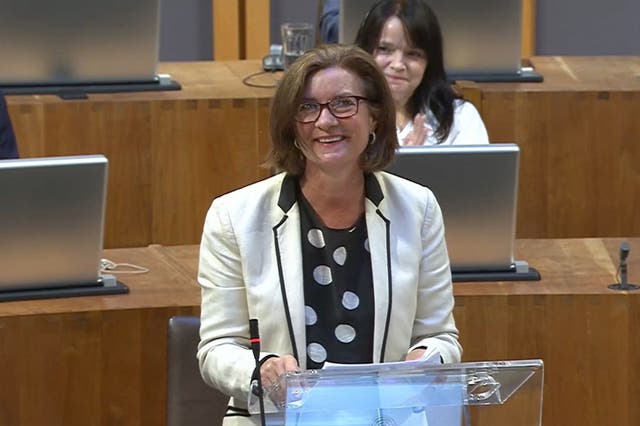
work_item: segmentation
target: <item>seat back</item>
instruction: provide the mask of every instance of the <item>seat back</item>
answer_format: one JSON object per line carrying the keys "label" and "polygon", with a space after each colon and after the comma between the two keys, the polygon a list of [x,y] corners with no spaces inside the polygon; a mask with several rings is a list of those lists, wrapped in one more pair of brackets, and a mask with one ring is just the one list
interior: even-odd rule
{"label": "seat back", "polygon": [[205,384],[200,374],[196,354],[199,341],[199,330],[200,322],[199,318],[191,316],[178,316],[170,318],[168,323],[167,354],[167,426],[214,426],[221,425],[227,407],[228,397]]}

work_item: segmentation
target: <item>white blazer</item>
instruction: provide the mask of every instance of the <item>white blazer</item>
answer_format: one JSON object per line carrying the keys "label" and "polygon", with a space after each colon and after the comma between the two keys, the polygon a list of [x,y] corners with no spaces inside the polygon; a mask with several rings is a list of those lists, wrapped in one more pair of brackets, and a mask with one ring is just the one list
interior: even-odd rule
{"label": "white blazer", "polygon": [[[258,318],[261,337],[261,359],[268,355],[293,354],[305,370],[306,360],[305,320],[299,208],[296,199],[296,180],[288,175],[280,174],[215,199],[207,214],[201,243],[198,279],[202,292],[200,341],[197,356],[204,381],[231,397],[225,425],[259,424],[257,417],[247,418],[247,399],[255,363],[249,344],[249,319]],[[409,351],[418,346],[436,347],[446,363],[461,361],[461,349],[453,316],[454,300],[441,211],[432,192],[426,188],[385,172],[366,175],[365,214],[372,266],[375,304],[373,362],[402,361]]]}

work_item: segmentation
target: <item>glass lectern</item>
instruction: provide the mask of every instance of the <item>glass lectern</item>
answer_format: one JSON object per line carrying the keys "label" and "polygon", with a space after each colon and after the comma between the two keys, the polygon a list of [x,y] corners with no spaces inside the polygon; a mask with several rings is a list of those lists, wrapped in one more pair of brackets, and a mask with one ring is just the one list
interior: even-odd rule
{"label": "glass lectern", "polygon": [[[431,365],[419,362],[408,362],[342,366],[287,374],[283,378],[278,390],[265,394],[266,423],[270,425],[322,426],[327,425],[370,426],[540,426],[542,410],[543,363],[540,359],[512,361],[480,362],[439,365]],[[256,400],[249,409],[253,413],[257,413],[258,405]]]}

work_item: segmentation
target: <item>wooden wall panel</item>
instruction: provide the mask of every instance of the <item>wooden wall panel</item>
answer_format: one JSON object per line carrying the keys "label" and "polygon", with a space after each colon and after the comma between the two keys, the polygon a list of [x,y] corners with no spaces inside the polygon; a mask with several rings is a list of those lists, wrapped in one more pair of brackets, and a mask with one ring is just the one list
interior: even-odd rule
{"label": "wooden wall panel", "polygon": [[535,52],[536,30],[537,28],[536,23],[536,0],[522,0],[522,58],[528,58],[535,55],[536,51]]}
{"label": "wooden wall panel", "polygon": [[92,312],[26,317],[0,318],[0,341],[4,349],[0,353],[0,363],[12,367],[0,369],[0,425],[49,426],[165,425],[166,411],[166,329],[169,317],[178,314],[198,315],[197,309],[176,307],[163,309]]}
{"label": "wooden wall panel", "polygon": [[268,53],[270,40],[270,0],[213,0],[213,29],[214,49],[213,56],[215,60],[259,59]]}
{"label": "wooden wall panel", "polygon": [[[638,355],[640,352],[640,339],[637,338],[638,334],[638,324],[640,324],[640,298],[635,297],[629,302],[630,318],[626,325],[628,335],[637,337],[629,339],[629,370],[633,372],[633,377],[628,382],[628,387],[627,392],[628,396],[627,404],[629,415],[628,424],[637,423],[640,418],[640,404],[637,403],[640,396],[640,381],[638,365]],[[640,286],[640,259],[637,260],[631,276],[631,282]],[[639,257],[634,258],[639,259]]]}
{"label": "wooden wall panel", "polygon": [[244,59],[260,59],[269,52],[270,38],[270,0],[245,0],[246,4],[245,9],[245,19],[244,19],[246,31],[245,41],[246,45]]}
{"label": "wooden wall panel", "polygon": [[492,142],[517,142],[522,149],[517,234],[519,238],[538,237],[571,237],[640,235],[640,214],[635,206],[640,205],[640,169],[637,161],[640,157],[640,146],[635,135],[640,134],[640,122],[631,117],[640,113],[640,94],[632,92],[579,91],[570,92],[531,92],[499,93],[483,93],[483,116]]}
{"label": "wooden wall panel", "polygon": [[105,230],[105,247],[119,246],[126,233],[126,245],[137,246],[148,244],[151,240],[149,191],[150,183],[150,159],[149,155],[150,133],[150,104],[146,102],[108,102],[67,101],[9,106],[21,157],[54,156],[90,154],[104,154],[109,160],[108,188]]}
{"label": "wooden wall panel", "polygon": [[257,100],[249,99],[210,100],[202,99],[183,102],[164,101],[154,107],[153,130],[156,143],[152,148],[154,168],[153,175],[153,241],[162,244],[200,241],[205,215],[214,197],[259,180],[257,137]]}
{"label": "wooden wall panel", "polygon": [[[17,106],[9,105],[8,108],[15,135],[18,142],[19,153],[21,157],[38,157],[45,156],[46,148],[46,127],[44,123],[45,120],[44,105],[37,103],[25,103]],[[28,141],[28,143],[20,143],[23,141]]]}
{"label": "wooden wall panel", "polygon": [[630,403],[628,389],[632,382],[639,378],[637,372],[613,367],[634,364],[627,333],[631,313],[628,298],[621,294],[609,296],[553,296],[457,297],[455,315],[465,353],[463,357],[464,361],[502,360],[539,358],[545,360],[545,375],[543,415],[544,425],[579,424],[583,425],[629,424],[629,410],[603,410],[602,407],[625,407]]}
{"label": "wooden wall panel", "polygon": [[212,0],[213,28],[213,44],[214,48],[213,57],[216,61],[224,60],[242,59],[242,51],[240,33],[245,29],[241,26],[240,5],[245,0]]}

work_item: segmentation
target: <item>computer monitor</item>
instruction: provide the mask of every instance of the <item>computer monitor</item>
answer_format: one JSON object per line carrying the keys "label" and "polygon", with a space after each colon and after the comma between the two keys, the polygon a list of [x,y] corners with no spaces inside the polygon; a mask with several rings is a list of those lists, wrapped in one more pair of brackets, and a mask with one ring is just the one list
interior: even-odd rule
{"label": "computer monitor", "polygon": [[113,282],[107,283],[100,274],[100,264],[103,246],[108,160],[102,155],[34,158],[0,161],[0,192],[3,201],[0,210],[0,294],[0,301],[89,294],[105,294],[125,292],[121,285]]}
{"label": "computer monitor", "polygon": [[490,144],[486,145],[400,147],[394,159],[387,171],[430,188],[441,206],[445,227],[445,236],[452,269],[456,281],[504,280],[513,279],[539,279],[539,275],[524,262],[515,260],[514,251],[517,211],[519,160],[520,151],[516,144]]}
{"label": "computer monitor", "polygon": [[160,0],[54,0],[0,0],[0,86],[81,84],[146,82],[155,81],[159,50],[159,22]]}
{"label": "computer monitor", "polygon": [[[445,69],[450,80],[493,81],[542,81],[542,76],[528,67],[522,67],[522,5],[521,1],[507,0],[489,0],[480,2],[475,0],[427,0],[428,4],[437,16],[442,32]],[[367,13],[378,0],[340,0],[339,39],[341,43],[353,43],[361,24]]]}

